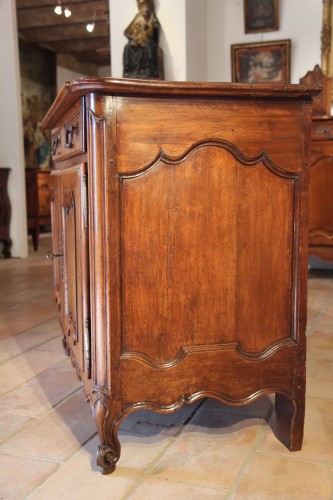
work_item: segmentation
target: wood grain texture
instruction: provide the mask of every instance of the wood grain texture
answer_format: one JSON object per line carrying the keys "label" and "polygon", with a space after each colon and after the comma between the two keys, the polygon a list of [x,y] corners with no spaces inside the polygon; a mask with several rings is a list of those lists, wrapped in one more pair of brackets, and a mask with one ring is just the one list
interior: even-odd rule
{"label": "wood grain texture", "polygon": [[[261,160],[245,158],[238,151],[239,160],[225,148],[225,143],[205,144],[196,149],[182,161],[159,161],[144,174],[123,177],[123,302],[123,341],[124,349],[138,351],[145,347],[145,354],[160,361],[172,358],[183,345],[197,345],[238,341],[242,349],[249,352],[261,352],[277,341],[292,336],[292,297],[293,275],[290,241],[294,241],[293,226],[289,214],[294,212],[295,181],[292,175],[284,178],[273,172]],[[257,296],[258,304],[253,308],[252,296]],[[285,207],[284,218],[279,209],[280,205]],[[269,203],[275,195],[275,204]]]}

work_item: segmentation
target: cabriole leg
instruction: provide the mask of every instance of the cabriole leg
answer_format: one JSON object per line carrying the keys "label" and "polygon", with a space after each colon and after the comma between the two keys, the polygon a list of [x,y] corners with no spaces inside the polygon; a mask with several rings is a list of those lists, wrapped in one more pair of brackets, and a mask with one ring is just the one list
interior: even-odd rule
{"label": "cabriole leg", "polygon": [[121,413],[117,412],[116,409],[110,400],[109,396],[100,393],[98,398],[93,405],[93,411],[101,444],[98,448],[96,462],[98,466],[102,468],[102,474],[109,474],[115,471],[116,464],[120,457],[120,444],[117,436],[118,430],[122,417]]}

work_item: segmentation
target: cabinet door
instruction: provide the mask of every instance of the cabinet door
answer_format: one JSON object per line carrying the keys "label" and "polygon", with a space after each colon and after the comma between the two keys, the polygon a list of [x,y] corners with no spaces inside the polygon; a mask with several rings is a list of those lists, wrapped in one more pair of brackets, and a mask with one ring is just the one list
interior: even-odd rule
{"label": "cabinet door", "polygon": [[89,296],[88,263],[88,233],[86,181],[86,164],[81,164],[61,172],[60,179],[60,194],[61,216],[60,220],[63,255],[62,259],[61,294],[63,326],[67,348],[80,377],[84,374],[86,378],[90,378],[90,319]]}
{"label": "cabinet door", "polygon": [[50,181],[50,203],[52,227],[52,251],[53,255],[54,273],[54,296],[58,307],[61,324],[63,328],[63,305],[61,299],[61,289],[62,265],[63,247],[61,227],[60,220],[61,216],[60,201],[60,176],[56,171],[51,174]]}

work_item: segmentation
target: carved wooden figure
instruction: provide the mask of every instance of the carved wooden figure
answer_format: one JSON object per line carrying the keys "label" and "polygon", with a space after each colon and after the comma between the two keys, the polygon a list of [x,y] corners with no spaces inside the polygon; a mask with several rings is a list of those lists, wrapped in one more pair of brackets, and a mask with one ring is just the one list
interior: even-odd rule
{"label": "carved wooden figure", "polygon": [[128,41],[124,48],[123,59],[123,76],[127,78],[150,79],[164,79],[163,58],[163,54],[162,50],[159,46],[159,39],[160,25],[155,13],[154,0],[137,0],[138,12],[123,34],[127,37]]}
{"label": "carved wooden figure", "polygon": [[82,79],[65,85],[44,120],[43,127],[52,129],[54,169],[51,176],[51,196],[53,227],[53,248],[50,257],[54,258],[55,294],[64,335],[64,344],[92,405],[101,443],[97,461],[105,473],[112,472],[121,453],[117,432],[122,419],[135,410],[146,409],[168,413],[202,398],[211,397],[232,405],[245,405],[264,395],[276,393],[277,435],[290,450],[299,450],[302,444],[305,400],[305,338],[307,294],[308,170],[312,97],[320,90],[314,86],[279,86],[154,82],[108,79]]}

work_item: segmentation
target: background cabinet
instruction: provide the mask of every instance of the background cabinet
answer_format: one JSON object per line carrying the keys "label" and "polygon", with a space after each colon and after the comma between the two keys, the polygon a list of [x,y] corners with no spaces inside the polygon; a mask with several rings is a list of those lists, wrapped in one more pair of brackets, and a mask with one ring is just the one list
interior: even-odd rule
{"label": "background cabinet", "polygon": [[332,79],[324,75],[317,64],[313,70],[308,72],[299,82],[309,84],[322,84],[322,92],[314,99],[313,112],[313,120],[311,134],[310,184],[309,240],[309,255],[319,258],[323,260],[333,262],[333,119],[331,116],[332,86]]}
{"label": "background cabinet", "polygon": [[86,396],[90,400],[101,442],[97,461],[105,472],[112,472],[120,455],[120,445],[117,435],[119,424],[129,413],[142,408],[168,413],[204,397],[213,397],[231,405],[244,405],[266,394],[274,393],[278,436],[292,451],[302,448],[305,396],[305,338],[307,298],[308,170],[312,96],[319,92],[318,87],[241,85],[133,81],[106,79],[82,79],[64,87],[43,122],[43,127],[52,128],[53,165],[51,193],[55,293],[64,335],[64,345],[83,384]]}
{"label": "background cabinet", "polygon": [[51,169],[42,168],[31,169],[33,168],[26,168],[26,186],[27,208],[27,219],[28,231],[32,235],[34,250],[38,250],[39,237],[41,226],[51,226],[50,193],[50,177]]}
{"label": "background cabinet", "polygon": [[326,261],[333,262],[333,118],[316,118],[313,120],[312,133],[310,175],[310,204],[309,227],[309,255],[319,258]]}

